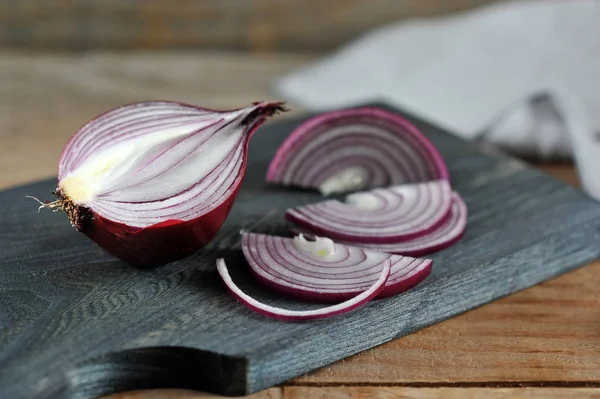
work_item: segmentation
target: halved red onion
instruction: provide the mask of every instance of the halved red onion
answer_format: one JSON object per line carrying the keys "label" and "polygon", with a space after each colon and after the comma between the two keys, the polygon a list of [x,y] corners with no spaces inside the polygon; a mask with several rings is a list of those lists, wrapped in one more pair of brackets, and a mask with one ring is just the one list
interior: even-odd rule
{"label": "halved red onion", "polygon": [[423,256],[436,252],[449,247],[458,241],[463,235],[466,228],[468,212],[467,207],[463,200],[458,193],[453,193],[451,216],[441,226],[425,235],[411,239],[397,242],[398,243],[384,243],[380,244],[368,243],[340,242],[371,250],[416,257]]}
{"label": "halved red onion", "polygon": [[212,110],[175,102],[157,101],[138,103],[122,106],[102,114],[90,121],[74,134],[65,147],[61,156],[58,173],[58,186],[55,193],[59,200],[44,206],[49,208],[65,210],[74,226],[110,253],[129,262],[139,264],[159,264],[182,258],[196,251],[211,240],[224,221],[232,205],[245,171],[247,146],[250,136],[270,116],[283,109],[282,103],[259,102],[245,108],[226,111]]}
{"label": "halved red onion", "polygon": [[266,179],[269,183],[317,189],[324,194],[340,193],[433,180],[449,179],[448,170],[440,154],[433,144],[412,124],[398,115],[382,109],[371,107],[364,107],[324,113],[305,122],[296,128],[280,147],[269,167]]}
{"label": "halved red onion", "polygon": [[246,232],[242,232],[242,250],[254,275],[262,282],[273,289],[287,295],[312,301],[335,302],[351,298],[365,291],[376,282],[381,272],[381,264],[387,260],[391,261],[391,272],[383,290],[379,293],[378,297],[386,297],[403,292],[424,280],[430,273],[432,265],[431,260],[389,254],[337,243],[328,238],[316,237],[315,241],[308,241],[301,235],[290,238]]}
{"label": "halved red onion", "polygon": [[391,262],[388,260],[384,261],[380,268],[379,276],[369,288],[350,299],[338,304],[318,309],[306,310],[292,310],[274,307],[259,301],[245,293],[233,282],[223,259],[217,259],[217,269],[222,279],[229,290],[236,299],[248,308],[265,316],[281,320],[296,321],[311,320],[330,317],[349,312],[367,303],[371,300],[383,289],[390,274]]}
{"label": "halved red onion", "polygon": [[451,215],[452,190],[448,180],[436,180],[422,183],[408,184],[387,188],[383,188],[347,195],[345,203],[335,200],[330,200],[293,208],[286,212],[286,218],[303,228],[322,236],[330,237],[336,240],[359,243],[393,243],[423,236],[432,232],[444,224]]}

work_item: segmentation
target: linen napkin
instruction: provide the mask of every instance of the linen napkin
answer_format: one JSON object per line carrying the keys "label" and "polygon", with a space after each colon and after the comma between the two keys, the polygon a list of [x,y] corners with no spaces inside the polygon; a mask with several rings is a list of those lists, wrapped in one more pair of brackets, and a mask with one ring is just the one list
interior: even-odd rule
{"label": "linen napkin", "polygon": [[600,170],[600,0],[538,0],[534,1],[505,1],[450,16],[404,21],[377,29],[310,65],[277,80],[274,89],[278,95],[314,111],[348,106],[371,100],[385,100],[425,118],[467,139],[484,139],[518,156],[531,156],[547,160],[571,158],[576,162],[584,190],[596,200],[600,200],[600,179],[595,176]]}

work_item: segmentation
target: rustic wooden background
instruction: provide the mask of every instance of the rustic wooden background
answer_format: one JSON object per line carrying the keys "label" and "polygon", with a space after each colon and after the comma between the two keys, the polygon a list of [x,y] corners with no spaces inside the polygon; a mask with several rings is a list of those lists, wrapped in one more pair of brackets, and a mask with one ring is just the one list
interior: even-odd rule
{"label": "rustic wooden background", "polygon": [[96,0],[0,0],[0,46],[29,49],[160,49],[193,48],[228,50],[261,51],[311,52],[330,50],[374,27],[404,18],[437,15],[467,9],[493,0]]}

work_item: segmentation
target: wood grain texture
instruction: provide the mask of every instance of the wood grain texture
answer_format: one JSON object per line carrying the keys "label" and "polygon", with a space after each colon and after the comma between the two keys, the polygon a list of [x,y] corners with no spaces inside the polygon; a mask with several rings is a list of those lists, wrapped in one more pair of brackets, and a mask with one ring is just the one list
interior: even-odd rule
{"label": "wood grain texture", "polygon": [[[140,391],[133,391],[106,396],[98,399],[215,399],[222,398],[224,396],[190,390],[168,389],[158,389],[150,391],[146,390]],[[240,396],[239,399],[283,399],[281,388],[270,388],[255,394]]]}
{"label": "wood grain texture", "polygon": [[426,327],[578,267],[600,257],[599,205],[574,189],[507,157],[482,153],[476,144],[469,144],[415,118],[408,116],[436,145],[448,163],[455,190],[465,199],[470,211],[467,232],[459,243],[432,256],[435,266],[428,280],[401,296],[378,301],[349,314],[313,323],[288,323],[271,320],[248,311],[225,292],[214,269],[214,258],[224,255],[232,270],[233,277],[243,288],[277,306],[306,306],[265,293],[252,280],[239,251],[239,230],[245,227],[261,233],[285,234],[290,230],[283,220],[285,208],[321,199],[319,195],[264,186],[264,173],[278,145],[302,119],[293,119],[264,126],[250,142],[248,171],[236,203],[217,239],[202,251],[182,261],[149,270],[138,270],[108,256],[69,226],[64,215],[47,212],[38,213],[26,194],[44,198],[56,183],[51,180],[3,192],[0,201],[10,206],[0,209],[0,297],[0,316],[4,323],[0,339],[0,397],[48,399],[71,398],[84,399],[125,390],[148,388],[191,388],[231,395],[255,392],[375,346]]}
{"label": "wood grain texture", "polygon": [[0,45],[16,48],[73,49],[141,49],[190,48],[265,51],[319,51],[332,49],[372,28],[405,18],[435,15],[462,10],[490,2],[492,0],[374,0],[367,3],[360,0],[251,0],[181,0],[176,2],[161,0],[127,1],[115,0],[94,1],[82,0],[51,1],[41,0],[0,0]]}
{"label": "wood grain texture", "polygon": [[[273,388],[254,395],[244,396],[245,399],[363,399],[500,399],[596,399],[600,398],[600,389],[596,388],[454,388],[450,387],[432,388],[397,387],[393,386],[365,387],[303,387],[289,386],[282,389]],[[98,399],[211,399],[224,398],[221,396],[191,391],[175,390],[156,390],[154,391],[140,391],[111,395]]]}
{"label": "wood grain texture", "polygon": [[366,381],[373,384],[467,384],[534,385],[559,382],[587,384],[600,382],[600,296],[597,288],[600,284],[600,261],[588,266],[447,321],[383,345],[376,349],[355,356],[298,379],[293,383],[310,385],[358,383]]}
{"label": "wood grain texture", "polygon": [[[346,387],[324,388],[285,387],[283,399],[302,399],[306,398],[315,399],[434,399],[595,399],[600,398],[600,389],[594,388],[475,388],[421,388],[399,387]],[[151,399],[147,397],[138,399]]]}

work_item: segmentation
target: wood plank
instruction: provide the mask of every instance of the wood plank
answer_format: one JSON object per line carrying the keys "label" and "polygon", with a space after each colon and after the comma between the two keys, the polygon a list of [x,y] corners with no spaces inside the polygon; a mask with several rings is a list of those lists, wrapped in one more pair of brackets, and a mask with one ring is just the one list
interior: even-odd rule
{"label": "wood plank", "polygon": [[563,181],[575,187],[580,187],[580,181],[575,169],[572,164],[566,164],[535,164],[534,166],[551,175],[555,178],[559,180]]}
{"label": "wood plank", "polygon": [[130,1],[112,0],[97,1],[77,0],[54,2],[43,0],[0,0],[0,46],[10,46],[14,48],[75,49],[142,49],[189,48],[267,51],[319,51],[332,49],[370,29],[396,20],[453,12],[492,2],[489,0],[448,0],[444,1],[426,0],[373,0],[367,4],[360,0],[254,0],[250,1],[240,0],[182,0],[175,3],[161,0]]}
{"label": "wood plank", "polygon": [[[285,387],[283,399],[302,399],[306,398],[315,399],[415,399],[496,399],[600,399],[600,389],[596,388],[423,388],[401,387],[329,387],[319,388],[297,387]],[[159,399],[148,397],[135,399]],[[165,397],[160,399],[168,399]]]}
{"label": "wood plank", "polygon": [[[190,390],[168,389],[159,389],[155,390],[149,390],[131,391],[102,397],[97,399],[213,399],[224,398],[224,396]],[[252,395],[238,396],[239,399],[282,399],[282,388],[270,388]]]}
{"label": "wood plank", "polygon": [[600,261],[483,307],[355,356],[293,381],[299,384],[335,384],[368,382],[380,384],[399,383],[444,383],[479,382],[600,381],[600,299],[597,288],[600,284]]}
{"label": "wood plank", "polygon": [[[308,387],[286,386],[283,390],[283,396],[281,396],[281,389],[277,388],[266,390],[253,395],[238,397],[242,399],[337,399],[479,399],[483,398],[490,399],[600,399],[600,388],[529,388],[465,388],[443,387],[439,388],[415,387],[397,387],[393,386],[379,387]],[[103,397],[98,399],[211,399],[224,398],[223,396],[185,390],[155,390],[151,391],[135,391]]]}

